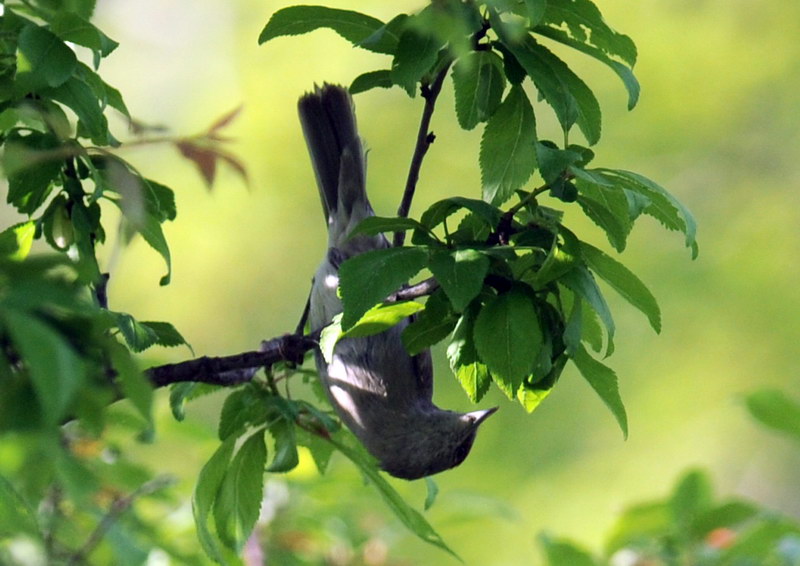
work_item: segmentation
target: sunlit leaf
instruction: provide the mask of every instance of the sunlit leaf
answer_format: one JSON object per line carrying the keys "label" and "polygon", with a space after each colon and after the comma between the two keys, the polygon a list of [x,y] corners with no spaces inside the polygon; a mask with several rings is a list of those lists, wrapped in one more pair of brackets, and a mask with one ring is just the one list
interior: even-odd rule
{"label": "sunlit leaf", "polygon": [[619,393],[617,377],[614,371],[595,359],[581,346],[576,351],[572,359],[578,369],[613,414],[626,438],[628,434],[628,426],[625,408]]}

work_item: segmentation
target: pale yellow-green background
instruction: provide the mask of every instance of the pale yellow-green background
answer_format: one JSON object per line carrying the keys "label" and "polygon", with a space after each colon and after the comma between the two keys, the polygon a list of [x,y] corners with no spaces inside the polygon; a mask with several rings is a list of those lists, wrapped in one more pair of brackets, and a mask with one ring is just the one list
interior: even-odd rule
{"label": "pale yellow-green background", "polygon": [[[800,201],[797,196],[800,154],[800,4],[791,0],[599,0],[598,4],[614,27],[633,36],[641,54],[635,71],[643,86],[640,106],[628,114],[624,89],[613,72],[589,59],[566,55],[597,93],[606,113],[596,165],[637,170],[666,186],[694,212],[699,224],[700,257],[693,263],[679,236],[645,218],[635,229],[623,261],[651,286],[663,309],[663,333],[655,336],[640,313],[610,295],[618,324],[617,352],[608,362],[617,370],[630,421],[630,438],[625,443],[610,414],[571,366],[552,395],[532,416],[494,391],[480,406],[501,405],[501,411],[486,423],[466,464],[437,477],[440,498],[427,517],[469,565],[523,565],[541,561],[534,537],[543,529],[598,547],[618,512],[628,503],[665,494],[682,470],[696,466],[710,469],[722,494],[750,496],[789,513],[800,514],[800,453],[794,445],[755,426],[745,412],[740,395],[761,386],[780,386],[798,397],[797,357],[800,352]],[[175,259],[172,285],[157,287],[164,263],[142,242],[136,242],[111,265],[110,306],[144,319],[165,319],[175,323],[201,356],[231,354],[255,347],[260,340],[292,330],[304,303],[311,275],[324,251],[325,232],[295,111],[296,97],[320,81],[348,83],[362,71],[388,67],[388,57],[357,50],[328,30],[258,45],[257,36],[272,12],[291,3],[273,1],[99,0],[96,23],[122,45],[101,67],[105,79],[123,92],[131,112],[143,122],[163,124],[176,134],[194,134],[234,107],[245,107],[230,132],[252,178],[249,189],[225,166],[212,193],[207,192],[190,164],[165,147],[122,150],[142,172],[176,189],[179,215],[165,230]],[[393,88],[356,96],[361,131],[370,148],[369,189],[378,214],[390,215],[397,208],[422,103]],[[463,132],[455,125],[452,88],[447,84],[433,123],[437,138],[424,165],[414,213],[438,198],[457,193],[479,194],[478,148],[481,131]],[[188,430],[213,430],[216,399],[189,408],[190,423],[176,426],[164,409],[160,441],[140,454],[153,468],[181,474],[187,493],[199,467],[215,448],[214,440],[186,434]],[[347,462],[336,460],[330,474],[318,480],[305,459],[300,471],[283,479],[312,493],[329,493],[345,507],[357,494],[383,522],[393,523],[378,496],[363,486]],[[398,529],[390,528],[391,558],[410,564],[443,564],[450,559]],[[325,5],[355,8],[383,19],[420,8],[424,3],[340,0]],[[439,352],[436,400],[450,409],[470,408]],[[539,136],[559,139],[549,109],[537,105]],[[598,245],[609,248],[603,235],[573,212],[567,218]],[[159,352],[149,363],[181,360],[191,355],[186,349]],[[415,505],[421,505],[425,487],[396,482]]]}

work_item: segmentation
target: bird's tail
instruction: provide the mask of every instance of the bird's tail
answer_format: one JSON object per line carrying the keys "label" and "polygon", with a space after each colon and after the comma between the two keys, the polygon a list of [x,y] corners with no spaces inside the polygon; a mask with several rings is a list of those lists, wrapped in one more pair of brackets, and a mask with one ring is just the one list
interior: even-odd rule
{"label": "bird's tail", "polygon": [[298,108],[301,124],[312,162],[326,220],[329,225],[329,231],[332,247],[341,244],[355,225],[365,217],[373,214],[366,194],[365,183],[366,167],[364,150],[358,134],[352,99],[347,89],[338,85],[325,84],[300,98]]}

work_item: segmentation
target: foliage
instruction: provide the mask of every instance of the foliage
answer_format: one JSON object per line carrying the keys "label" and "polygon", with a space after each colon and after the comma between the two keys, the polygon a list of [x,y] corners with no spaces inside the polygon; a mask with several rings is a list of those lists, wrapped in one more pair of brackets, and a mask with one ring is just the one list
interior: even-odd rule
{"label": "foliage", "polygon": [[[355,233],[394,233],[398,244],[410,232],[410,243],[357,256],[341,265],[342,317],[322,337],[327,349],[340,337],[376,333],[416,313],[402,336],[408,350],[416,353],[444,340],[452,370],[472,401],[479,402],[492,383],[531,412],[547,397],[570,359],[612,412],[625,435],[628,424],[615,373],[591,353],[607,357],[614,351],[614,320],[596,278],[601,279],[644,314],[655,331],[661,330],[660,307],[642,282],[612,256],[582,240],[563,223],[563,211],[540,203],[546,196],[579,210],[604,231],[612,248],[622,253],[636,219],[645,214],[682,235],[696,256],[695,225],[690,213],[663,188],[636,172],[590,166],[602,131],[600,106],[591,90],[544,41],[584,53],[608,66],[621,80],[633,109],[640,91],[632,71],[637,55],[632,39],[611,29],[591,0],[462,1],[444,0],[385,22],[353,11],[300,5],[276,11],[262,31],[259,42],[329,27],[355,46],[392,57],[389,67],[355,77],[351,92],[398,86],[414,97],[419,90],[425,102],[421,131],[404,201],[412,198],[420,165],[432,138],[427,125],[443,82],[450,73],[456,97],[456,121],[467,131],[485,123],[478,158],[482,174],[481,200],[458,194],[435,203],[414,220],[402,208],[397,218],[370,218]],[[90,22],[94,0],[33,0],[4,5],[0,33],[0,137],[8,203],[26,218],[0,233],[0,434],[24,453],[24,461],[0,467],[0,558],[11,563],[11,543],[27,540],[46,561],[141,564],[155,545],[180,562],[196,564],[199,555],[173,542],[167,529],[155,529],[136,509],[142,497],[170,506],[169,481],[127,461],[109,431],[123,429],[152,439],[152,388],[135,355],[155,345],[178,346],[186,342],[169,322],[146,321],[109,309],[105,274],[95,252],[111,235],[109,205],[121,212],[116,247],[141,236],[166,264],[161,286],[170,283],[172,257],[161,226],[177,217],[173,190],[142,175],[118,154],[123,145],[109,129],[108,113],[113,110],[129,121],[136,143],[168,143],[193,162],[210,187],[220,161],[247,177],[241,163],[224,149],[222,132],[239,110],[223,116],[198,136],[148,139],[153,130],[133,120],[120,93],[100,76],[99,67],[118,45]],[[199,473],[192,509],[202,550],[216,562],[235,564],[257,521],[263,492],[263,472],[284,473],[299,465],[298,446],[307,447],[322,474],[334,451],[349,459],[407,528],[421,539],[452,553],[424,516],[402,499],[359,445],[323,408],[282,394],[275,385],[300,372],[294,359],[255,374],[258,364],[228,396],[220,412],[219,447]],[[425,303],[384,300],[423,272],[431,272],[437,284]],[[528,81],[559,122],[558,142],[539,135]],[[181,420],[185,402],[216,389],[206,384],[180,383],[172,391],[173,414]],[[49,255],[30,255],[34,239],[53,249]],[[93,64],[83,64],[75,51],[83,51]],[[572,139],[577,128],[585,143]],[[542,183],[531,188],[534,173]]]}
{"label": "foliage", "polygon": [[[731,498],[719,501],[715,498],[710,478],[701,470],[691,470],[681,477],[670,495],[662,500],[639,503],[629,507],[620,515],[607,538],[602,557],[597,557],[572,542],[543,535],[540,539],[548,566],[599,566],[638,565],[661,566],[688,564],[699,566],[732,566],[737,565],[792,566],[800,564],[800,522],[795,518],[778,514],[753,502],[738,498]],[[762,390],[748,395],[746,402],[751,414],[759,421],[769,427],[793,434],[796,439],[800,429],[796,421],[789,427],[788,422],[800,413],[800,404],[790,399],[782,391]]]}

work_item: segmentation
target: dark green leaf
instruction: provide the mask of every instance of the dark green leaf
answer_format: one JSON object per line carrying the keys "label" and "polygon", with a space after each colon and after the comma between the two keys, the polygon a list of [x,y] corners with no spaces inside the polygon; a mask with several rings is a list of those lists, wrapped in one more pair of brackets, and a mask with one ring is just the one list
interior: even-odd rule
{"label": "dark green leaf", "polygon": [[186,402],[215,392],[219,390],[220,386],[213,385],[195,382],[182,382],[173,385],[170,389],[170,407],[174,418],[178,421],[183,421],[185,417],[185,406]]}
{"label": "dark green leaf", "polygon": [[341,433],[337,438],[331,437],[328,441],[357,466],[367,481],[373,485],[398,519],[414,534],[423,541],[438,547],[457,558],[458,557],[446,544],[440,536],[420,513],[408,505],[392,486],[381,476],[374,462],[351,437],[349,442],[343,440]]}
{"label": "dark green leaf", "polygon": [[625,438],[627,438],[628,432],[627,415],[619,393],[617,377],[614,371],[592,357],[581,345],[576,351],[572,358],[577,368],[610,410],[619,424]]}
{"label": "dark green leaf", "polygon": [[505,85],[505,81],[502,70],[502,62],[497,55],[489,51],[472,51],[457,60],[452,73],[455,94],[457,119],[462,128],[469,130],[475,127],[478,123],[487,121],[500,104]]}
{"label": "dark green leaf", "polygon": [[662,537],[672,529],[672,513],[667,503],[659,501],[651,503],[638,504],[625,510],[614,526],[611,533],[606,542],[606,554],[611,555],[616,551],[644,540]]}
{"label": "dark green leaf", "polygon": [[281,473],[293,470],[299,464],[299,457],[297,449],[297,442],[295,434],[295,427],[294,423],[282,417],[269,426],[269,430],[275,441],[275,455],[267,469],[268,472]]}
{"label": "dark green leaf", "polygon": [[237,438],[232,436],[221,444],[200,472],[192,500],[193,514],[199,540],[207,555],[218,563],[226,564],[217,538],[212,533],[208,524],[208,517],[211,512],[230,464]]}
{"label": "dark green leaf", "polygon": [[110,140],[107,120],[104,115],[99,99],[87,83],[75,77],[72,77],[58,87],[42,91],[42,96],[48,96],[55,100],[64,104],[74,111],[89,138],[98,145],[108,145]]}
{"label": "dark green leaf", "polygon": [[597,562],[588,552],[572,543],[565,540],[555,540],[543,534],[539,536],[539,540],[544,549],[547,562],[547,566],[597,566]]}
{"label": "dark green leaf", "polygon": [[562,28],[566,26],[570,36],[576,41],[593,46],[609,56],[619,57],[631,67],[635,64],[637,55],[635,44],[628,36],[618,33],[607,25],[595,3],[590,0],[548,1],[543,22],[550,25],[554,28]]}
{"label": "dark green leaf", "polygon": [[760,510],[757,505],[740,501],[730,501],[707,510],[694,519],[692,526],[693,536],[698,539],[704,537],[714,530],[721,528],[731,528],[751,519],[759,514]]}
{"label": "dark green leaf", "polygon": [[35,511],[25,499],[6,478],[0,475],[0,539],[7,539],[13,536],[18,536],[23,533],[37,538],[41,537],[37,523]]}
{"label": "dark green leaf", "polygon": [[774,430],[788,434],[796,440],[800,440],[800,404],[781,391],[777,390],[764,389],[749,394],[745,399],[747,408],[752,416],[761,423]]}
{"label": "dark green leaf", "polygon": [[58,87],[66,82],[71,76],[77,65],[77,59],[73,51],[60,39],[56,35],[44,28],[29,23],[20,32],[18,38],[17,67],[17,77],[18,87],[27,91],[36,91],[43,87]]}
{"label": "dark green leaf", "polygon": [[263,424],[267,418],[267,411],[262,400],[251,387],[243,387],[229,394],[224,403],[221,411],[218,432],[219,439],[223,441],[232,435],[242,436],[250,426],[257,426]]}
{"label": "dark green leaf", "polygon": [[424,249],[409,247],[398,247],[368,251],[346,260],[339,269],[340,283],[340,290],[344,307],[342,322],[343,329],[347,330],[357,322],[365,312],[384,299],[421,270],[425,265],[428,256]]}
{"label": "dark green leaf", "polygon": [[152,415],[153,393],[153,387],[141,371],[136,362],[127,349],[114,340],[109,344],[108,349],[112,364],[117,373],[117,378],[123,394],[128,398],[137,410],[144,418],[149,425],[153,424]]}
{"label": "dark green leaf", "polygon": [[150,179],[142,179],[147,190],[144,193],[144,197],[148,205],[157,215],[161,222],[175,219],[177,213],[176,208],[174,191],[168,187]]}
{"label": "dark green leaf", "polygon": [[66,339],[51,326],[37,317],[29,314],[8,308],[0,312],[13,342],[29,372],[41,406],[43,420],[50,424],[58,424],[65,415],[77,392],[82,386],[85,379],[85,368],[81,359]]}
{"label": "dark green leaf", "polygon": [[160,279],[160,285],[167,285],[171,277],[171,256],[168,244],[162,230],[160,217],[148,210],[141,214],[143,210],[124,206],[124,198],[122,201],[116,200],[111,201],[118,206],[132,226],[156,252],[160,254],[166,263],[167,273]]}
{"label": "dark green leaf", "polygon": [[484,200],[496,204],[501,204],[510,198],[529,178],[536,167],[536,125],[533,110],[527,97],[521,86],[513,85],[505,99],[488,121],[482,137],[480,152],[480,162]]}
{"label": "dark green leaf", "polygon": [[396,52],[400,37],[409,16],[405,14],[399,14],[386,24],[379,28],[367,38],[359,42],[358,46],[370,51],[392,55]]}
{"label": "dark green leaf", "polygon": [[167,322],[149,321],[142,321],[138,323],[152,332],[155,338],[154,343],[161,346],[170,347],[180,346],[186,344],[191,350],[191,347],[173,325]]}
{"label": "dark green leaf", "polygon": [[432,35],[423,33],[413,28],[409,28],[402,31],[392,63],[390,74],[392,82],[405,90],[412,98],[416,93],[417,83],[428,73],[432,71],[433,66],[436,62],[438,53],[443,44],[441,40]]}
{"label": "dark green leaf", "polygon": [[3,168],[8,179],[8,189],[7,202],[16,207],[19,212],[30,215],[44,203],[51,191],[53,182],[58,178],[63,162],[55,158],[54,152],[59,146],[59,142],[53,135],[31,132],[24,136],[13,130],[6,135],[4,151],[2,159]]}
{"label": "dark green leaf", "polygon": [[110,313],[114,318],[116,324],[129,347],[135,352],[140,352],[146,349],[155,343],[157,339],[155,332],[151,329],[135,320],[130,314],[110,311]]}
{"label": "dark green leaf", "polygon": [[51,31],[63,40],[87,47],[93,51],[100,57],[108,56],[119,44],[111,39],[86,19],[72,12],[57,12],[50,24]]}
{"label": "dark green leaf", "polygon": [[327,28],[331,29],[348,41],[357,46],[384,26],[383,22],[370,16],[354,11],[329,8],[322,6],[290,6],[274,13],[260,34],[258,41],[260,45],[271,39],[281,36],[304,34],[320,28]]}
{"label": "dark green leaf", "polygon": [[614,349],[613,341],[615,330],[615,325],[609,308],[592,274],[585,267],[577,267],[562,276],[558,281],[565,285],[576,294],[576,297],[583,299],[601,319],[606,329],[608,342],[606,352],[606,356],[611,355]]}
{"label": "dark green leaf", "polygon": [[492,230],[496,227],[500,220],[502,212],[499,208],[481,200],[462,197],[452,197],[435,202],[421,215],[421,223],[429,229],[432,229],[445,221],[445,219],[460,209],[465,208],[474,214],[476,218],[480,219]]}
{"label": "dark green leaf", "polygon": [[239,552],[249,536],[258,517],[263,493],[263,476],[266,459],[266,449],[263,431],[257,431],[246,440],[231,461],[219,486],[213,506],[214,518],[219,537],[225,545]]}
{"label": "dark green leaf", "polygon": [[712,508],[713,493],[710,480],[706,474],[698,470],[692,470],[681,478],[672,495],[669,503],[673,516],[674,523],[682,535],[688,536],[696,520]]}
{"label": "dark green leaf", "polygon": [[495,381],[508,397],[513,399],[524,378],[531,373],[543,342],[543,337],[537,313],[531,298],[522,288],[514,286],[507,292],[498,295],[487,302],[480,311],[475,322],[473,335],[476,349],[481,359],[488,367]]}
{"label": "dark green leaf", "polygon": [[623,265],[600,250],[584,242],[581,242],[581,254],[590,269],[608,284],[632,305],[641,311],[648,319],[655,332],[661,332],[661,314],[656,299],[640,279]]}
{"label": "dark green leaf", "polygon": [[586,43],[573,39],[565,31],[551,27],[545,26],[539,26],[535,31],[540,34],[560,42],[586,54],[609,66],[621,79],[628,92],[628,109],[632,110],[637,104],[640,92],[640,86],[631,68],[625,64],[610,58],[605,52],[600,49]]}
{"label": "dark green leaf", "polygon": [[411,230],[416,229],[427,231],[425,227],[414,219],[401,217],[388,217],[370,216],[361,221],[350,233],[347,239],[351,239],[357,235],[361,234],[370,235],[376,235],[381,233]]}
{"label": "dark green leaf", "polygon": [[377,71],[367,72],[360,75],[353,80],[349,88],[350,94],[356,94],[370,90],[374,88],[391,88],[393,84],[389,70],[379,70]]}
{"label": "dark green leaf", "polygon": [[402,339],[404,345],[409,354],[416,355],[444,339],[452,330],[456,322],[447,300],[443,292],[438,291],[429,297],[425,305],[425,309],[417,315],[413,321],[403,330]]}
{"label": "dark green leaf", "polygon": [[477,250],[467,249],[451,251],[437,251],[432,254],[429,264],[429,268],[447,295],[456,311],[462,311],[482,289],[484,279],[489,269],[489,258]]}
{"label": "dark green leaf", "polygon": [[547,256],[533,278],[532,282],[535,288],[542,288],[549,283],[561,277],[575,267],[578,263],[581,251],[576,238],[565,235],[569,233],[563,228],[560,230],[565,237],[565,243],[561,244],[558,239],[554,239]]}

